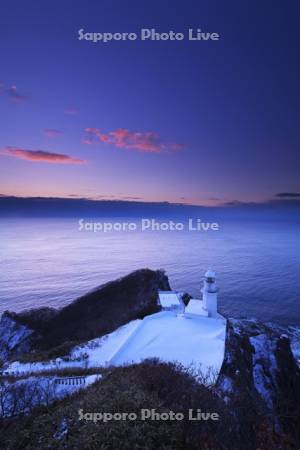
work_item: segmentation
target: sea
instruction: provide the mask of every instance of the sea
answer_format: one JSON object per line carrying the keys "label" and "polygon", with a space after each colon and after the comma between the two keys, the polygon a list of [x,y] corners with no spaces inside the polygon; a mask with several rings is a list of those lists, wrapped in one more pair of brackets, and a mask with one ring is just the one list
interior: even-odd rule
{"label": "sea", "polygon": [[[300,221],[290,217],[276,217],[265,215],[261,217],[226,217],[218,221],[218,229],[189,230],[187,217],[177,217],[173,220],[184,225],[183,229],[172,230],[165,225],[163,229],[142,229],[142,219],[128,217],[85,219],[70,217],[0,218],[1,249],[0,292],[0,314],[6,310],[17,311],[45,306],[59,308],[100,285],[141,268],[164,269],[169,278],[171,288],[189,293],[196,298],[200,298],[204,274],[209,267],[215,271],[219,288],[218,300],[220,312],[229,317],[253,318],[295,327],[300,326]],[[120,229],[120,225],[126,223],[136,223],[136,229]],[[113,224],[111,230],[103,231],[104,223]],[[169,220],[160,218],[158,222],[170,225]],[[199,221],[212,224],[203,217]]]}

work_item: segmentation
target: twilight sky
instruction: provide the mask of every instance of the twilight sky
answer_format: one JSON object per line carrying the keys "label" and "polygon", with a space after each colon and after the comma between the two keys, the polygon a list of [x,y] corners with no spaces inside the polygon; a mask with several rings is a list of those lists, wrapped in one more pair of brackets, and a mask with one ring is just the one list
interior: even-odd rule
{"label": "twilight sky", "polygon": [[[231,201],[263,201],[271,199],[279,192],[296,193],[300,191],[299,163],[300,131],[299,121],[300,77],[298,20],[300,11],[299,2],[265,1],[192,1],[90,0],[86,1],[48,0],[42,2],[5,0],[1,5],[0,74],[0,193],[5,195],[81,197],[214,204]],[[187,33],[189,28],[220,33],[220,40],[208,42],[176,41],[122,41],[94,43],[78,39],[78,31],[81,27],[87,32],[128,32],[139,33],[141,28],[154,28],[162,33],[172,31]]]}

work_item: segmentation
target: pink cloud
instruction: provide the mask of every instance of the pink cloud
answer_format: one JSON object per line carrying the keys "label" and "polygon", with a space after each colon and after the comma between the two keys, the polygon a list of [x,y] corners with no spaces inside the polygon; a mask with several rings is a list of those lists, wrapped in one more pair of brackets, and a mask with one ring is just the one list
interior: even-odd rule
{"label": "pink cloud", "polygon": [[84,143],[89,145],[96,141],[103,142],[114,146],[120,149],[131,149],[142,152],[149,153],[160,153],[169,150],[178,150],[184,148],[184,145],[172,143],[170,144],[163,142],[158,134],[154,132],[142,132],[130,131],[124,128],[119,128],[106,134],[101,132],[99,128],[86,128],[85,131],[86,135],[83,141]]}
{"label": "pink cloud", "polygon": [[77,107],[73,106],[70,106],[66,108],[65,107],[64,114],[69,115],[75,115],[79,114],[79,109]]}
{"label": "pink cloud", "polygon": [[59,136],[63,134],[63,132],[59,130],[53,129],[44,129],[44,133],[45,133],[47,137],[54,138]]}
{"label": "pink cloud", "polygon": [[0,153],[3,155],[18,158],[29,161],[35,162],[39,162],[59,164],[86,164],[86,160],[77,159],[65,154],[56,153],[39,150],[28,150],[20,148],[12,147],[7,147]]}
{"label": "pink cloud", "polygon": [[85,138],[82,140],[84,144],[88,145],[92,145],[93,143],[93,139],[91,138],[85,137],[87,138]]}

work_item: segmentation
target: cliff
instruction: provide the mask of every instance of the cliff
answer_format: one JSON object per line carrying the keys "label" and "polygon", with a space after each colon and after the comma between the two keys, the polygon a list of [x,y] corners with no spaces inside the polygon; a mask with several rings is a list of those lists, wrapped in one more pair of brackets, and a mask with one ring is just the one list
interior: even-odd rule
{"label": "cliff", "polygon": [[0,327],[0,363],[2,363],[9,359],[11,355],[17,356],[23,353],[27,352],[31,349],[30,338],[34,332],[27,326],[22,324],[15,320],[15,314],[6,312],[1,316]]}
{"label": "cliff", "polygon": [[[190,389],[190,399],[182,407],[202,408],[205,396],[213,394],[211,409],[221,411],[227,417],[219,430],[220,438],[213,448],[228,448],[226,445],[233,445],[231,439],[243,444],[243,449],[288,449],[300,447],[300,371],[292,352],[288,335],[282,332],[280,327],[270,324],[265,324],[255,320],[245,320],[227,319],[227,325],[224,360],[216,383],[208,394],[204,389],[196,402],[193,398],[196,380],[184,372],[180,379],[189,379],[190,385],[184,389],[174,384],[178,374],[178,367],[168,372],[168,383],[164,385],[163,390],[168,399],[164,406],[168,408],[174,406],[172,400],[178,389],[181,398]],[[164,272],[142,269],[99,287],[59,310],[45,308],[28,311],[19,314],[6,312],[0,322],[0,357],[3,362],[10,359],[51,357],[69,350],[75,343],[82,342],[105,335],[130,321],[158,311],[157,298],[158,290],[170,290],[168,279]],[[124,369],[109,369],[106,375],[109,384],[110,375],[118,374],[117,387],[125,375],[130,374],[125,392],[120,391],[116,397],[117,404],[121,393],[125,407],[136,392],[136,386],[131,380],[137,375],[143,373],[139,382],[144,383],[143,366],[151,381],[149,385],[150,395],[156,388],[152,381],[156,373],[159,378],[167,366],[147,363]],[[194,430],[195,441],[191,438],[191,449],[201,434],[197,426]],[[75,421],[70,437],[78,435],[78,421]],[[184,442],[188,430],[179,428],[180,439]],[[229,432],[227,444],[222,446],[222,438],[227,428]],[[91,397],[83,391],[79,398],[84,402]],[[213,438],[213,430],[208,430],[205,435],[208,440]],[[101,385],[95,388],[95,393],[99,387],[106,396],[105,385]],[[128,429],[127,424],[123,430],[126,435]],[[60,410],[60,404],[52,410]],[[101,443],[101,432],[97,437]],[[55,422],[55,427],[59,427],[59,422]],[[63,414],[58,420],[64,420]],[[155,395],[162,395],[159,390]],[[149,407],[154,406],[150,400]],[[51,429],[49,436],[55,431]],[[34,423],[37,416],[33,416]],[[167,429],[162,432],[168,433]]]}
{"label": "cliff", "polygon": [[217,385],[221,395],[242,424],[251,422],[258,423],[262,418],[267,419],[269,425],[280,434],[284,433],[300,444],[300,430],[299,426],[300,408],[300,370],[292,353],[288,336],[281,333],[275,325],[261,323],[255,320],[241,320],[229,319],[227,323],[227,330],[224,361],[219,376]]}
{"label": "cliff", "polygon": [[[59,310],[45,308],[23,312],[18,314],[6,312],[0,322],[0,336],[2,343],[0,347],[0,357],[3,361],[31,350],[31,357],[42,357],[41,352],[45,352],[44,357],[52,357],[66,353],[74,344],[86,341],[109,333],[124,324],[135,319],[142,318],[146,315],[159,311],[157,303],[158,290],[170,290],[168,279],[163,271],[154,271],[147,269],[141,269],[115,281],[102,285]],[[18,337],[14,338],[16,329],[20,330]],[[10,322],[8,327],[8,317]],[[9,343],[14,341],[14,345]]]}

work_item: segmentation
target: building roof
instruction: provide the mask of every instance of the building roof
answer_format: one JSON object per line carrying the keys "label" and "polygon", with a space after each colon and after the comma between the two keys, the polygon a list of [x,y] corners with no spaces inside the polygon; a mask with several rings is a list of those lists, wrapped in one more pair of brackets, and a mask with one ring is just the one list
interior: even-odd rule
{"label": "building roof", "polygon": [[196,299],[190,299],[189,303],[188,304],[185,309],[185,313],[190,314],[201,316],[208,316],[208,311],[203,308],[203,304],[202,300]]}
{"label": "building roof", "polygon": [[179,294],[177,292],[171,291],[159,291],[159,299],[160,305],[164,308],[169,308],[173,306],[180,306]]}

